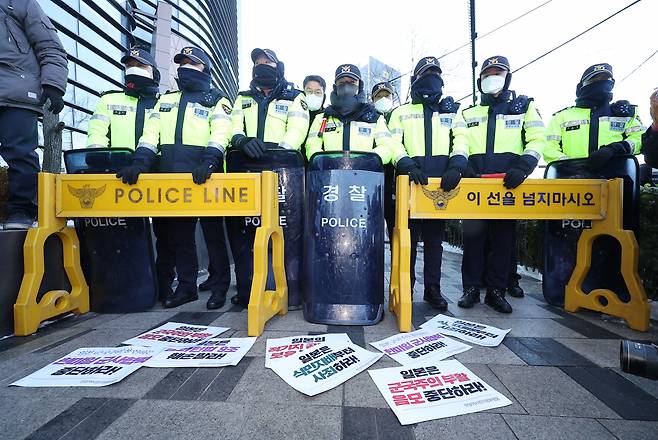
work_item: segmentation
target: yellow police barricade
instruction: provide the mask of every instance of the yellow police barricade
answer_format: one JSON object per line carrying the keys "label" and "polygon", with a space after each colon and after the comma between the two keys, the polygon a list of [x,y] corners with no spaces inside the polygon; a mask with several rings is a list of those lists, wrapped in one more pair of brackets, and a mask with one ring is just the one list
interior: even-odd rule
{"label": "yellow police barricade", "polygon": [[[188,174],[143,174],[136,185],[127,186],[112,175],[90,174],[62,175],[39,173],[38,227],[29,229],[24,246],[24,276],[14,308],[15,334],[21,336],[33,334],[43,320],[69,312],[79,314],[89,312],[89,291],[80,265],[79,244],[75,229],[66,227],[67,218],[86,217],[181,217],[261,216],[261,226],[257,229],[254,246],[254,271],[248,311],[248,334],[255,337],[263,333],[265,322],[276,314],[283,315],[287,313],[287,286],[284,269],[284,238],[278,219],[277,174],[267,171],[262,173],[247,173],[215,174],[203,185],[195,185]],[[50,235],[57,235],[62,241],[65,270],[71,285],[71,292],[60,290],[46,292],[39,301],[37,297],[44,272],[44,244]],[[265,286],[268,273],[268,245],[271,239],[273,255],[272,262],[276,285],[275,291],[266,291]]]}
{"label": "yellow police barricade", "polygon": [[[638,274],[639,249],[633,231],[623,230],[622,207],[623,179],[604,180],[590,179],[529,179],[516,189],[510,190],[503,187],[502,179],[462,179],[459,186],[450,192],[440,190],[440,178],[431,178],[426,186],[410,185],[408,176],[398,176],[396,193],[396,220],[392,240],[393,254],[389,302],[389,308],[397,317],[400,332],[411,331],[412,304],[410,278],[410,258],[411,244],[409,226],[409,219],[519,219],[562,220],[571,219],[592,220],[592,228],[582,232],[577,249],[577,263],[565,293],[565,310],[576,313],[580,308],[598,311],[625,319],[630,328],[641,331],[648,331],[650,318],[650,306],[641,280]],[[611,290],[597,289],[587,294],[582,290],[582,284],[591,266],[591,254],[593,241],[601,235],[610,235],[618,240],[622,248],[621,271],[630,295],[630,302],[623,302]]]}

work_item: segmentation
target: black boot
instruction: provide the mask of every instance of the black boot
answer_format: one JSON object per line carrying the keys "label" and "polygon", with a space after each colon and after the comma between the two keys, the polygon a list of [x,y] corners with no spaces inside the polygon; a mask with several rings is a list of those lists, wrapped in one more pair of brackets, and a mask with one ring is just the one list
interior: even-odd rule
{"label": "black boot", "polygon": [[207,291],[211,290],[211,281],[209,276],[204,282],[200,283],[198,287],[199,291]]}
{"label": "black boot", "polygon": [[496,311],[500,313],[512,313],[512,306],[508,303],[504,297],[505,293],[505,289],[489,288],[487,291],[485,298],[485,303]]}
{"label": "black boot", "polygon": [[235,305],[238,305],[244,308],[248,308],[248,302],[246,303],[243,302],[238,295],[235,295],[235,296],[231,298],[231,303]]}
{"label": "black boot", "polygon": [[226,301],[226,292],[216,292],[211,295],[207,302],[207,308],[212,310],[213,309],[218,309],[224,306],[224,305]]}
{"label": "black boot", "polygon": [[472,286],[463,288],[463,293],[462,297],[458,300],[458,306],[462,308],[472,308],[476,304],[480,303],[480,292],[479,288]]}
{"label": "black boot", "polygon": [[511,296],[517,298],[523,298],[524,296],[524,290],[520,287],[518,278],[514,277],[514,278],[510,283],[508,287],[507,291],[510,295]]}
{"label": "black boot", "polygon": [[430,284],[425,287],[424,293],[424,300],[430,304],[432,308],[442,311],[446,310],[448,306],[447,302],[443,296],[441,295],[440,286],[436,284]]}
{"label": "black boot", "polygon": [[177,291],[172,295],[166,298],[163,304],[164,308],[174,308],[189,302],[196,301],[198,298],[198,294],[195,292],[181,292]]}

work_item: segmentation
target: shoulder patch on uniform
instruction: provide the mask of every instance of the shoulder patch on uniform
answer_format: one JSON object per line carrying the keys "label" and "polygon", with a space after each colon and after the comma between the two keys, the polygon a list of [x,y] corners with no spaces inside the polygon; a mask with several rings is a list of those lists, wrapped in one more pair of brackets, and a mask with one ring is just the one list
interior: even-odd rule
{"label": "shoulder patch on uniform", "polygon": [[308,106],[305,100],[303,98],[301,101],[301,105],[302,107],[305,111],[308,110]]}
{"label": "shoulder patch on uniform", "polygon": [[119,93],[123,93],[123,91],[121,90],[111,90],[107,91],[101,92],[101,97],[106,95]]}
{"label": "shoulder patch on uniform", "polygon": [[222,108],[228,116],[229,115],[232,113],[232,108],[229,106],[225,104],[222,104]]}
{"label": "shoulder patch on uniform", "polygon": [[574,106],[568,106],[564,108],[557,111],[553,113],[553,116],[557,115],[557,114],[569,109],[576,107]]}

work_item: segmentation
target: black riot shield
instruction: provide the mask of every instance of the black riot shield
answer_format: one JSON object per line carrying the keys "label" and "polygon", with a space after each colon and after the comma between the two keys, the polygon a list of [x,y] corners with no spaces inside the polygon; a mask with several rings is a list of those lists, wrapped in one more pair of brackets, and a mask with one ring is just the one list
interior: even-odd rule
{"label": "black riot shield", "polygon": [[[301,304],[301,295],[300,291],[301,279],[304,200],[304,159],[299,151],[271,148],[262,159],[251,159],[240,150],[230,150],[227,155],[227,172],[251,172],[274,171],[278,174],[279,187],[278,191],[280,223],[284,233],[284,247],[285,269],[288,288],[288,308],[298,308]],[[248,303],[253,275],[253,246],[256,229],[260,224],[260,217],[227,217],[226,221],[230,245],[234,260],[237,283],[238,297],[243,305]],[[268,289],[274,289],[273,273],[270,269],[267,284]]]}
{"label": "black riot shield", "polygon": [[307,321],[331,325],[373,325],[383,318],[384,288],[384,174],[380,158],[375,153],[324,152],[315,154],[311,159],[307,175],[307,199],[304,241],[304,316]]}
{"label": "black riot shield", "polygon": [[[576,263],[577,242],[583,229],[591,228],[591,221],[577,220],[545,221],[544,250],[543,295],[549,304],[563,306],[566,286],[569,281]],[[623,210],[624,229],[632,230],[637,234],[639,227],[639,166],[635,156],[629,155],[612,158],[601,172],[592,172],[586,165],[586,159],[570,159],[553,162],[546,168],[545,178],[569,179],[574,178],[587,178],[606,179],[619,177],[624,179]],[[583,292],[588,293],[597,288],[605,288],[616,292],[622,301],[629,301],[630,297],[620,271],[621,247],[615,238],[605,236],[597,238],[593,244],[591,268],[583,284]]]}
{"label": "black riot shield", "polygon": [[[76,230],[80,243],[81,265],[90,289],[91,310],[103,313],[120,313],[144,311],[153,307],[157,298],[157,288],[155,272],[155,262],[150,223],[147,218],[83,218],[75,220]],[[132,151],[128,149],[108,148],[73,150],[64,152],[64,161],[68,173],[75,174],[79,173],[96,174],[115,173],[123,167],[129,165],[132,157]]]}

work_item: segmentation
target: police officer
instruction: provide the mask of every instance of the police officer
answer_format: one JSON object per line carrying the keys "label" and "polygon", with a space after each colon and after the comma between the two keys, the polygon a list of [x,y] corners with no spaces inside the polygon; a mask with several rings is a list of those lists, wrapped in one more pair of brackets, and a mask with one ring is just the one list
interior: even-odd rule
{"label": "police officer", "polygon": [[[391,163],[384,165],[384,213],[389,241],[391,240],[395,223],[395,167]],[[384,116],[388,125],[391,114],[394,108],[394,102],[393,98],[395,93],[393,86],[388,82],[381,82],[374,85],[371,91],[371,97],[373,105],[378,113]]]}
{"label": "police officer", "polygon": [[49,101],[48,111],[58,115],[65,105],[63,99],[67,83],[67,61],[66,52],[51,21],[41,8],[37,0],[0,0],[0,154],[7,163],[9,198],[6,206],[7,216],[3,229],[26,229],[32,226],[37,214],[37,175],[39,171],[39,160],[35,150],[38,145],[38,117],[43,114],[43,104]]}
{"label": "police officer", "polygon": [[549,163],[556,160],[571,158],[586,158],[591,171],[599,171],[614,155],[635,154],[640,153],[643,128],[635,106],[624,100],[612,103],[612,91],[615,83],[611,64],[601,63],[589,67],[584,72],[576,89],[576,105],[565,108],[554,114],[547,129],[547,143],[544,153],[544,159]]}
{"label": "police officer", "polygon": [[[403,143],[408,154],[424,175],[432,177],[442,177],[441,187],[445,192],[456,188],[466,167],[468,154],[465,142],[453,145],[453,129],[459,118],[457,112],[460,106],[449,96],[442,98],[443,81],[441,77],[442,72],[438,59],[432,56],[422,57],[415,67],[411,81],[411,103],[404,104],[393,111],[389,124],[393,136]],[[410,223],[412,244],[411,265],[411,273],[412,287],[415,282],[416,247],[422,236],[424,243],[424,298],[434,309],[447,310],[447,302],[442,295],[440,285],[442,253],[442,243],[445,232],[445,220],[415,220]]]}
{"label": "police officer", "polygon": [[315,152],[326,151],[371,151],[379,155],[384,165],[392,161],[396,163],[403,158],[409,160],[401,144],[393,138],[386,124],[385,117],[377,112],[371,104],[366,103],[363,81],[359,70],[354,64],[342,64],[336,69],[333,90],[330,96],[331,105],[326,108],[323,114],[317,115],[312,123],[306,146],[306,153],[309,160]]}
{"label": "police officer", "polygon": [[[309,75],[304,78],[303,86],[309,113],[309,121],[312,122],[316,116],[324,111],[324,106],[326,99],[326,82],[320,75]],[[307,161],[305,148],[306,138],[301,147],[302,154]],[[310,123],[309,125],[309,132],[310,130]]]}
{"label": "police officer", "polygon": [[[203,184],[213,173],[222,171],[223,155],[231,135],[230,101],[211,85],[211,62],[208,56],[201,48],[185,46],[173,61],[179,64],[177,81],[180,91],[169,92],[160,97],[148,119],[134,155],[132,165],[121,170],[117,175],[124,183],[135,184],[140,173],[151,170],[159,148],[161,154],[159,172],[192,173],[194,183]],[[197,218],[169,218],[164,221],[164,234],[171,243],[175,251],[175,266],[178,277],[178,287],[164,301],[164,307],[170,308],[198,299],[196,282],[198,267],[194,237]],[[223,247],[209,246],[209,252],[217,252],[213,265],[216,270],[230,270],[225,244],[222,237],[218,242],[223,243]],[[208,303],[209,309],[223,306],[228,284],[214,288]],[[161,285],[170,287],[174,279],[174,272],[158,268],[158,280]],[[221,222],[209,223],[217,232],[221,231]]]}
{"label": "police officer", "polygon": [[[495,173],[505,173],[504,186],[509,189],[517,188],[536,167],[545,145],[545,127],[532,99],[523,95],[518,96],[509,89],[512,76],[508,59],[502,56],[493,56],[483,63],[478,84],[481,95],[481,103],[462,110],[463,121],[459,121],[456,132],[463,133],[463,137],[455,136],[455,147],[465,141],[469,154],[469,166],[476,175]],[[464,251],[462,265],[462,278],[464,293],[458,303],[460,307],[469,308],[480,301],[480,287],[486,287],[485,303],[500,313],[512,313],[512,308],[504,297],[512,270],[510,266],[512,249],[510,244],[514,243],[516,222],[512,220],[463,220]]]}
{"label": "police officer", "polygon": [[134,150],[142,134],[145,120],[155,105],[158,95],[160,75],[153,57],[148,51],[134,46],[121,60],[125,67],[125,85],[124,90],[109,91],[102,94],[88,125],[87,148],[93,148],[120,147]]}
{"label": "police officer", "polygon": [[[239,92],[234,104],[231,116],[233,128],[231,147],[242,150],[248,157],[255,159],[263,159],[268,146],[299,151],[308,132],[309,114],[305,94],[284,78],[284,65],[271,49],[255,48],[250,55],[253,63],[252,78],[249,90]],[[231,299],[232,304],[248,307],[252,274],[249,265],[236,264],[235,269],[236,273],[238,294]],[[252,261],[253,241],[246,245],[241,237],[233,236],[231,240],[231,250],[236,261]],[[231,230],[244,230],[244,218],[227,219]]]}

